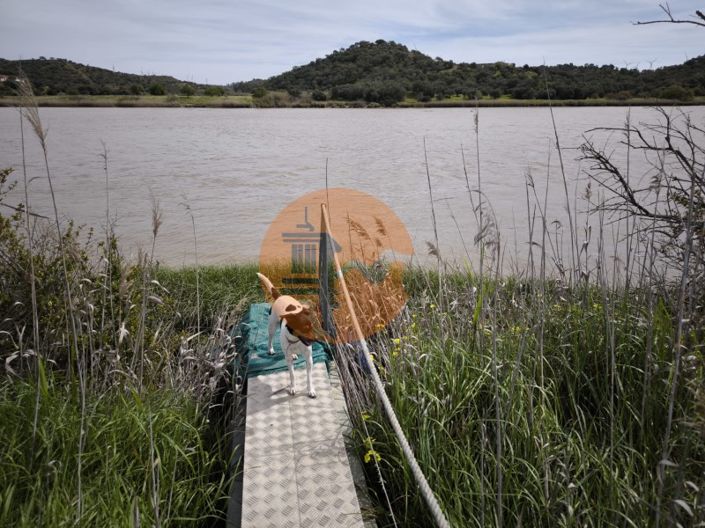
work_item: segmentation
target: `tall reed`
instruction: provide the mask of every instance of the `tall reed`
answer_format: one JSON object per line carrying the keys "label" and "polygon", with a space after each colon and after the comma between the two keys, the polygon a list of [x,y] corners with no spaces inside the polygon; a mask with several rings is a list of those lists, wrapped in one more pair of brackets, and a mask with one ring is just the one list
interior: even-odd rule
{"label": "tall reed", "polygon": [[[670,257],[659,248],[658,217],[614,219],[606,188],[584,185],[589,208],[581,214],[573,204],[565,172],[561,169],[564,203],[573,220],[568,229],[572,257],[563,254],[562,228],[552,221],[548,200],[552,148],[561,148],[556,140],[549,150],[544,188],[528,173],[526,187],[526,216],[529,228],[527,267],[512,277],[500,273],[505,250],[486,220],[487,209],[480,176],[473,188],[462,148],[461,155],[471,206],[476,215],[481,264],[475,273],[469,265],[444,262],[442,282],[438,272],[416,267],[407,271],[405,285],[410,298],[405,311],[393,325],[370,340],[397,414],[431,485],[454,526],[605,526],[696,525],[704,522],[705,456],[700,438],[703,427],[699,381],[703,370],[698,358],[705,346],[702,333],[689,330],[688,324],[703,317],[693,284],[696,209],[687,201],[678,282],[662,272]],[[370,476],[383,507],[389,495],[396,525],[423,526],[431,522],[382,413],[369,391],[364,372],[352,363],[340,370],[363,455],[371,441],[380,457],[381,477]],[[654,190],[656,210],[670,208]],[[626,133],[623,148],[637,148]],[[340,354],[342,364],[350,355]]]}
{"label": "tall reed", "polygon": [[[130,521],[158,525],[209,523],[224,517],[230,482],[230,445],[226,422],[232,418],[222,405],[237,409],[239,386],[227,369],[235,353],[227,329],[253,296],[252,268],[228,270],[223,278],[211,269],[205,274],[208,299],[207,330],[189,336],[185,332],[204,324],[199,307],[194,314],[192,292],[187,290],[189,271],[161,274],[154,261],[156,240],[162,220],[158,207],[154,207],[152,250],[134,264],[124,260],[111,226],[107,146],[103,146],[106,204],[106,238],[96,243],[71,224],[60,222],[58,195],[49,161],[47,134],[27,86],[20,122],[21,145],[24,150],[24,118],[29,122],[39,142],[53,210],[52,222],[31,211],[30,163],[24,164],[25,203],[12,218],[0,217],[0,259],[9,265],[0,267],[0,363],[5,367],[0,382],[0,442],[6,447],[0,455],[0,472],[4,485],[0,493],[0,526],[127,525]],[[0,171],[1,188],[9,171]],[[199,267],[197,290],[203,289]],[[7,194],[0,188],[0,206]],[[31,338],[24,331],[31,326]]]}

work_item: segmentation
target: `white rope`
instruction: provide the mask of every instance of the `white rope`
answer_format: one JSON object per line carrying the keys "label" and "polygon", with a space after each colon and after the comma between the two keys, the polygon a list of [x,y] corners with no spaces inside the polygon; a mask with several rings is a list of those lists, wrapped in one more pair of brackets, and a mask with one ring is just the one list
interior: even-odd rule
{"label": "white rope", "polygon": [[[422,471],[417,462],[413,452],[400,425],[372,359],[368,346],[360,327],[337,254],[333,251],[333,256],[338,278],[340,279],[342,288],[355,330],[360,342],[368,369],[372,376],[376,393],[382,404],[409,465],[424,498],[439,528],[451,528],[436,499]],[[326,204],[321,204],[322,218],[325,224],[325,230],[334,239],[331,229]]]}

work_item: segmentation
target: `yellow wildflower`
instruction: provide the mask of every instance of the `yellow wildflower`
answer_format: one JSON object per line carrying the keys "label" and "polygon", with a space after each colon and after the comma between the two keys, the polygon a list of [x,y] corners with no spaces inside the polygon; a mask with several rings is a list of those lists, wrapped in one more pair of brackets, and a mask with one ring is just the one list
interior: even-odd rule
{"label": "yellow wildflower", "polygon": [[371,449],[370,448],[364,456],[364,463],[369,463],[374,457],[374,460],[378,462],[381,460],[381,456],[375,450]]}

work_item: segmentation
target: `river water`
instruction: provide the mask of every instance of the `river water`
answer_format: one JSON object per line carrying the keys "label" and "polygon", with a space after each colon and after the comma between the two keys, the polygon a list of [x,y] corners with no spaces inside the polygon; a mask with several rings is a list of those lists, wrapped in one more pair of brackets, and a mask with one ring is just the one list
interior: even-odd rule
{"label": "river water", "polygon": [[[40,115],[47,132],[48,158],[61,217],[105,231],[107,197],[102,145],[107,149],[109,212],[126,253],[134,255],[139,247],[151,246],[152,203],[158,200],[163,222],[156,244],[156,256],[161,262],[175,266],[194,263],[192,226],[186,203],[195,219],[201,264],[256,261],[267,228],[282,208],[303,194],[326,186],[326,163],[329,187],[349,187],[370,194],[387,204],[405,224],[420,260],[427,258],[427,241],[435,241],[426,169],[430,177],[441,252],[446,259],[459,262],[478,259],[473,240],[478,231],[467,188],[478,188],[478,161],[483,193],[497,220],[507,263],[524,261],[528,247],[527,174],[532,174],[541,200],[548,183],[547,219],[567,227],[565,192],[549,108],[480,108],[476,136],[475,109],[239,109],[41,108]],[[607,146],[618,164],[626,161],[619,134],[587,131],[596,127],[620,127],[627,119],[628,108],[606,107],[602,108],[555,108],[554,112],[571,207],[580,215],[578,223],[583,226],[588,205],[582,198],[588,179],[577,149],[586,135]],[[27,160],[32,211],[49,216],[52,212],[42,155],[36,139],[25,126]],[[19,115],[16,109],[0,108],[0,167],[15,167],[14,177],[20,180],[22,163]],[[650,166],[642,156],[633,155],[630,170],[634,178],[648,178]],[[631,122],[654,122],[659,117],[652,108],[631,108]],[[702,127],[705,123],[705,107],[685,108]],[[13,204],[23,199],[19,187],[6,201]]]}

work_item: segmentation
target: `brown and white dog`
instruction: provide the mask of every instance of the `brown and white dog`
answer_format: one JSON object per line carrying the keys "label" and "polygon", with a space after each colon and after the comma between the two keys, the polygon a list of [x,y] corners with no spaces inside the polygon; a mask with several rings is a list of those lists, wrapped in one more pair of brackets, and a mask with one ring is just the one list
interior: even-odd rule
{"label": "brown and white dog", "polygon": [[271,307],[268,326],[268,351],[270,355],[274,354],[273,341],[274,332],[280,325],[280,343],[287,362],[290,378],[289,393],[293,396],[296,392],[294,369],[294,360],[302,353],[306,360],[307,384],[308,396],[312,398],[317,397],[313,386],[312,375],[313,360],[312,355],[312,344],[315,339],[313,324],[311,320],[311,309],[291,296],[282,295],[266,276],[258,272],[257,274],[264,288],[270,294],[274,301]]}

